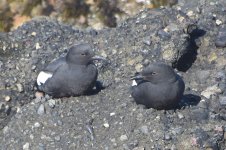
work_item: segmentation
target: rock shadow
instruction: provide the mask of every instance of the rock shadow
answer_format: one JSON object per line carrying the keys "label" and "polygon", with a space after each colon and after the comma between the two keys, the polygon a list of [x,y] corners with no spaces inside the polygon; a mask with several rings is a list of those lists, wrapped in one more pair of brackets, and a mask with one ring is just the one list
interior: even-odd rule
{"label": "rock shadow", "polygon": [[[189,44],[186,49],[188,50],[180,57],[180,58],[174,66],[176,68],[180,71],[185,72],[190,68],[195,61],[197,57],[197,51],[200,45],[200,43],[199,38],[205,35],[206,33],[207,32],[201,29],[196,28],[191,31],[187,31],[190,37],[189,40]],[[192,30],[188,28],[187,30]]]}

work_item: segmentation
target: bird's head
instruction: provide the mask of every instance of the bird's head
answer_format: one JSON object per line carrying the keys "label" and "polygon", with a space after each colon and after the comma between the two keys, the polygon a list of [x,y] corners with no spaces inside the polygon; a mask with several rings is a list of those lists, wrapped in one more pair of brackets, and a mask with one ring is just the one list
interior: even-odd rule
{"label": "bird's head", "polygon": [[156,84],[164,82],[172,82],[176,80],[176,74],[173,69],[169,66],[165,64],[161,63],[153,63],[155,64],[151,64],[145,68],[144,69],[141,73],[138,74],[131,78],[132,79],[140,82],[142,81],[146,81],[150,82],[154,84]]}
{"label": "bird's head", "polygon": [[66,56],[66,61],[73,64],[80,65],[89,65],[87,64],[92,63],[93,60],[105,60],[104,58],[99,56],[95,56],[94,52],[89,44],[85,43],[87,44],[81,44],[73,46],[69,49],[69,51]]}

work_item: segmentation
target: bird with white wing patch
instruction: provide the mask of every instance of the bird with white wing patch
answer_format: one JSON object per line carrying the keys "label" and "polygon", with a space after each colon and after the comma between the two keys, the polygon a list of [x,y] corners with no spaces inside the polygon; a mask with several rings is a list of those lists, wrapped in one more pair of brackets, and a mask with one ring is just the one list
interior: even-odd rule
{"label": "bird with white wing patch", "polygon": [[85,94],[92,90],[96,82],[98,73],[97,68],[93,62],[95,60],[102,60],[106,61],[107,60],[102,57],[98,56],[94,56],[94,52],[89,44],[81,44],[77,45],[71,46],[66,56],[65,57],[61,57],[58,59],[52,62],[44,69],[40,72],[37,78],[37,81],[38,89],[54,97],[60,97],[77,96]]}

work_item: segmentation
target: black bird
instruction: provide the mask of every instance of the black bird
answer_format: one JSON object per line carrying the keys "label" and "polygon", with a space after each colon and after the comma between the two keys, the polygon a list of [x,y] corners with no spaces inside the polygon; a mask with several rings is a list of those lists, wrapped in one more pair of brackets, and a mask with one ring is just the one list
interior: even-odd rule
{"label": "black bird", "polygon": [[94,63],[92,62],[95,60],[106,60],[103,58],[98,56],[94,56],[94,51],[93,53],[92,49],[89,44],[85,43],[87,44],[83,44],[72,46],[65,57],[62,57],[50,63],[45,69],[40,72],[37,78],[37,81],[38,89],[54,97],[60,97],[77,96],[86,94],[92,90],[96,82],[98,73],[97,69]]}
{"label": "black bird", "polygon": [[147,108],[164,109],[172,109],[176,107],[180,101],[183,95],[185,85],[181,77],[175,73],[173,69],[169,66],[165,64],[161,63],[155,63],[146,67],[141,73],[137,74],[132,78],[130,79],[133,79],[132,91],[131,95],[135,100],[137,104],[142,104],[146,106]]}

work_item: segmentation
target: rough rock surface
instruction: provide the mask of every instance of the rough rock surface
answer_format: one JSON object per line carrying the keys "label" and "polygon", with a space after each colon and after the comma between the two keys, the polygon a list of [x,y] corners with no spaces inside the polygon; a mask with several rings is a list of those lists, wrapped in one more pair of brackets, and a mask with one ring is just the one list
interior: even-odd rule
{"label": "rough rock surface", "polygon": [[[150,10],[145,10],[133,18],[127,20],[114,29],[105,29],[97,31],[91,29],[83,30],[74,29],[49,18],[37,18],[23,25],[18,29],[0,37],[2,39],[10,38],[4,44],[9,42],[13,44],[18,43],[17,48],[4,48],[0,45],[0,52],[10,51],[7,56],[1,57],[0,70],[0,91],[1,95],[0,108],[0,149],[115,149],[215,149],[226,149],[226,136],[225,132],[226,126],[225,92],[226,82],[225,68],[226,64],[225,52],[226,48],[222,47],[216,47],[215,42],[219,29],[226,24],[225,11],[225,1],[214,2],[201,0],[188,3],[181,2],[174,8]],[[99,80],[105,88],[95,95],[55,99],[47,96],[43,97],[36,93],[35,80],[40,70],[44,67],[54,58],[64,55],[69,46],[84,42],[90,42],[97,53],[109,59],[111,63],[107,65],[98,64],[99,72]],[[143,65],[158,61],[163,61],[176,68],[183,77],[186,85],[186,90],[179,109],[167,111],[159,111],[152,109],[145,109],[141,106],[135,104],[129,93],[129,89],[131,85],[130,76],[141,70]]]}

